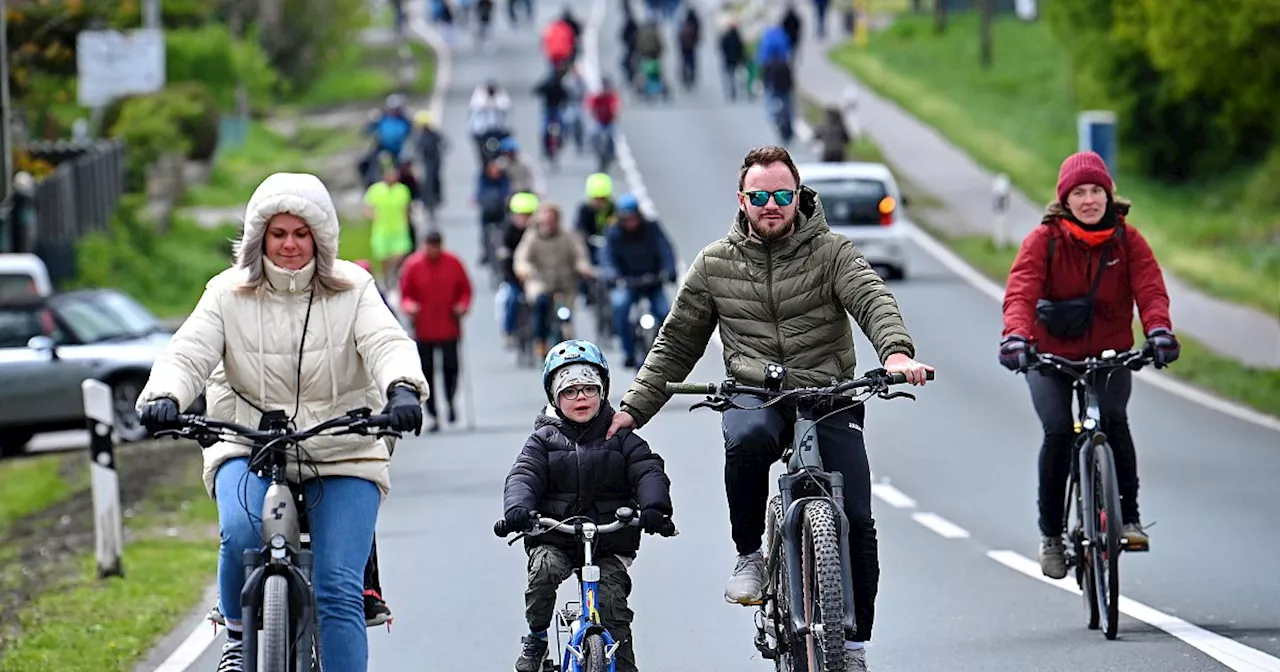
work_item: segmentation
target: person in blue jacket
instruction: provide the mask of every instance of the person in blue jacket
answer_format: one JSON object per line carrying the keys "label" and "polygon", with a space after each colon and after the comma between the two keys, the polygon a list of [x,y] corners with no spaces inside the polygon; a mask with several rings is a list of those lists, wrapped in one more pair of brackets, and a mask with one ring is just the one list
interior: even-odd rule
{"label": "person in blue jacket", "polygon": [[781,25],[775,24],[766,29],[759,40],[756,52],[756,62],[761,69],[767,64],[776,59],[791,61],[793,47],[785,29]]}
{"label": "person in blue jacket", "polygon": [[618,221],[606,231],[604,252],[601,256],[602,277],[616,284],[611,293],[614,332],[619,336],[625,368],[637,368],[637,357],[635,339],[628,323],[632,304],[641,298],[647,299],[654,317],[660,325],[668,313],[670,305],[664,291],[664,284],[675,282],[677,275],[673,250],[659,223],[646,218],[640,213],[637,198],[631,194],[624,194],[618,198],[616,209]]}

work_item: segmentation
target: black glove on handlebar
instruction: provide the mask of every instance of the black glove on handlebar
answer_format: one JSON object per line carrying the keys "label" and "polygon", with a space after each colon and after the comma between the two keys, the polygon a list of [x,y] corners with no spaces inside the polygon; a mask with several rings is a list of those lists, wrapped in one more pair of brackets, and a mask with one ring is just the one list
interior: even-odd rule
{"label": "black glove on handlebar", "polygon": [[1157,369],[1162,368],[1177,360],[1180,354],[1180,345],[1172,332],[1164,328],[1157,328],[1148,333],[1145,348],[1153,357],[1153,361]]}
{"label": "black glove on handlebar", "polygon": [[391,429],[402,432],[413,431],[415,435],[419,435],[423,424],[423,413],[421,400],[416,390],[404,385],[396,385],[391,388],[388,397],[388,402],[383,410],[383,414],[389,415]]}
{"label": "black glove on handlebar", "polygon": [[503,520],[508,532],[528,532],[534,528],[534,522],[529,509],[521,506],[516,506],[507,510],[504,514]]}
{"label": "black glove on handlebar", "polygon": [[656,509],[643,509],[640,515],[640,526],[643,531],[650,534],[658,534],[670,528],[672,524],[668,516]]}
{"label": "black glove on handlebar", "polygon": [[999,358],[1000,364],[1011,371],[1025,371],[1030,363],[1030,345],[1024,337],[1016,335],[1009,335],[1000,343]]}
{"label": "black glove on handlebar", "polygon": [[144,406],[139,416],[140,423],[152,434],[160,430],[174,428],[178,425],[177,418],[179,411],[177,403],[171,398],[165,397],[152,400]]}

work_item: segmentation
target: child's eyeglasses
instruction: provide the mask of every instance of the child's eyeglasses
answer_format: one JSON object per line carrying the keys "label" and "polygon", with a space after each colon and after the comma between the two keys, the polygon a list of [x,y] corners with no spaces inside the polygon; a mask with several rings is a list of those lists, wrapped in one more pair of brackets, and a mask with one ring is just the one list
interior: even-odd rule
{"label": "child's eyeglasses", "polygon": [[568,401],[576,400],[580,397],[591,398],[597,397],[601,393],[601,388],[596,385],[582,385],[566,388],[559,393],[559,397],[563,400]]}
{"label": "child's eyeglasses", "polygon": [[747,198],[749,203],[756,207],[763,207],[767,205],[771,196],[780,207],[784,207],[790,205],[793,201],[796,194],[795,190],[787,189],[783,189],[770,192],[762,190],[746,191],[741,193]]}

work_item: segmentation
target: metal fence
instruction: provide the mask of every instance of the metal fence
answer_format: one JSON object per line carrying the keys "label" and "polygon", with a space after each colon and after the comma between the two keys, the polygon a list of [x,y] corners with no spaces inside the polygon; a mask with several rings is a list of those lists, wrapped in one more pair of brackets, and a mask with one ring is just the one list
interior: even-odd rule
{"label": "metal fence", "polygon": [[55,165],[55,171],[37,183],[33,196],[35,223],[33,235],[25,236],[27,249],[15,251],[34,252],[44,260],[52,279],[56,282],[70,278],[76,274],[75,243],[87,233],[107,230],[125,187],[125,145],[120,140],[70,141],[60,140],[32,143],[23,148],[33,157]]}

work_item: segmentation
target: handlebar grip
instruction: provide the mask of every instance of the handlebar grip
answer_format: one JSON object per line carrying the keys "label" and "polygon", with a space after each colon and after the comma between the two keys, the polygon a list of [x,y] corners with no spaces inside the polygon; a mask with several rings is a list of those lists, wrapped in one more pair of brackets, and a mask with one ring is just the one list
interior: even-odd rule
{"label": "handlebar grip", "polygon": [[683,394],[703,394],[710,395],[716,393],[716,385],[708,383],[681,383],[667,382],[665,386],[666,393],[670,395]]}
{"label": "handlebar grip", "polygon": [[498,537],[506,537],[509,533],[504,519],[499,519],[494,523],[493,530],[494,534]]}
{"label": "handlebar grip", "polygon": [[[903,384],[907,382],[906,375],[900,372],[890,372],[890,383],[895,385],[899,384]],[[926,381],[932,381],[935,377],[935,371],[931,370],[926,371]]]}

